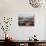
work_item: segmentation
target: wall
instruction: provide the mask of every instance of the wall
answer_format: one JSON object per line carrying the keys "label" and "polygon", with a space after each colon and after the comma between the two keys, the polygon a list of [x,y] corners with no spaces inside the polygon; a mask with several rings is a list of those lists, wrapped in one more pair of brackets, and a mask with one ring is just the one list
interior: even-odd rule
{"label": "wall", "polygon": [[[10,31],[7,32],[11,35],[9,36],[12,37],[15,39],[16,37],[16,40],[26,40],[30,38],[28,37],[32,37],[35,33],[37,35],[37,39],[42,40],[46,39],[45,38],[45,33],[44,35],[45,31],[45,27],[44,29],[45,25],[45,20],[44,22],[46,13],[44,12],[46,12],[46,8],[43,8],[46,6],[42,5],[44,6],[39,8],[34,8],[30,6],[28,0],[0,0],[0,16],[3,17],[4,16],[9,17],[13,17],[13,20],[12,25]],[[20,12],[21,13],[28,13],[33,14],[31,13],[35,14],[35,26],[33,27],[19,27],[17,23],[18,23],[18,19],[17,21],[18,17],[18,14],[16,14]],[[2,38],[5,39],[1,36],[0,37],[1,40]],[[1,31],[0,35],[2,35],[1,33],[3,32]]]}

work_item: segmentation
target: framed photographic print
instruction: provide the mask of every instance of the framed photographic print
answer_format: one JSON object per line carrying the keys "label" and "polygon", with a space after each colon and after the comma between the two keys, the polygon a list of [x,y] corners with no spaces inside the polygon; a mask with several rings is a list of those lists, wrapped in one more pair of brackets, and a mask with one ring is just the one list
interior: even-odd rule
{"label": "framed photographic print", "polygon": [[21,26],[34,26],[34,16],[19,16],[18,19],[18,25]]}

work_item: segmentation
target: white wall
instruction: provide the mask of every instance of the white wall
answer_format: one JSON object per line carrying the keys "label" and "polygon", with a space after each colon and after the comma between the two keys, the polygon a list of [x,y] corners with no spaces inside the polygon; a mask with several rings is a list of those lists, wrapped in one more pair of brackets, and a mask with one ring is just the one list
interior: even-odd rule
{"label": "white wall", "polygon": [[[14,40],[16,38],[18,40],[26,40],[30,37],[31,37],[35,34],[36,34],[38,39],[40,40],[44,40],[45,38],[45,33],[44,35],[45,31],[45,27],[44,29],[45,25],[45,20],[44,22],[46,13],[44,12],[46,12],[46,8],[43,8],[46,6],[38,8],[34,8],[30,6],[28,0],[0,0],[0,16],[3,16],[1,17],[5,16],[8,17],[6,16],[10,17],[14,17],[13,18],[12,26],[9,32],[8,33],[13,36],[10,37],[14,37]],[[28,13],[33,14],[31,13],[35,14],[35,26],[33,27],[19,27],[17,23],[18,23],[18,19],[17,21],[18,17],[17,13],[19,13],[19,12],[23,14],[24,13]],[[0,39],[2,39],[2,36],[0,36]],[[2,30],[0,33],[1,35]]]}

